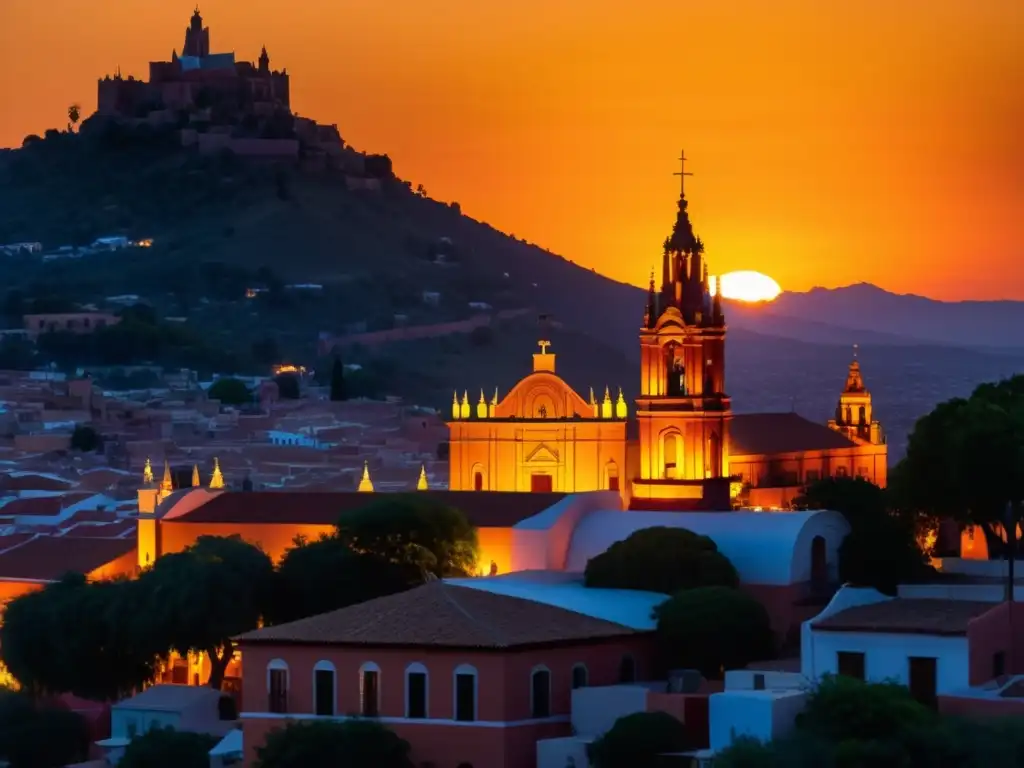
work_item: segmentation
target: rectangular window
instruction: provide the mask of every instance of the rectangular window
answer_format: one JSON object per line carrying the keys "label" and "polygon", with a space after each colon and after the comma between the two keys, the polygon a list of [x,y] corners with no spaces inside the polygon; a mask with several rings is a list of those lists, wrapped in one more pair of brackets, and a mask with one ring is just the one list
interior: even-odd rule
{"label": "rectangular window", "polygon": [[1006,663],[1005,665],[1006,655],[1004,651],[1000,651],[993,654],[992,665],[992,677],[997,678],[1003,676],[1005,673]]}
{"label": "rectangular window", "polygon": [[851,652],[841,651],[837,653],[837,674],[859,680],[865,680],[865,654],[860,652]]}
{"label": "rectangular window", "polygon": [[620,490],[619,481],[619,477],[616,475],[608,477],[608,490],[618,491]]}
{"label": "rectangular window", "polygon": [[936,699],[937,689],[937,659],[933,657],[908,657],[908,664],[909,668],[908,681],[911,695],[921,703],[930,707],[935,707],[937,703]]}
{"label": "rectangular window", "polygon": [[476,720],[476,676],[472,674],[456,674],[456,695],[455,720],[468,722]]}
{"label": "rectangular window", "polygon": [[531,716],[536,719],[549,717],[551,713],[550,710],[550,673],[545,670],[538,670],[533,673],[532,678],[532,711]]}
{"label": "rectangular window", "polygon": [[334,670],[316,670],[314,679],[315,691],[315,714],[319,716],[332,716],[336,715],[334,687],[335,675]]}
{"label": "rectangular window", "polygon": [[362,682],[362,715],[366,717],[377,717],[379,714],[379,677],[378,672],[371,670],[364,670]]}
{"label": "rectangular window", "polygon": [[271,669],[269,672],[268,708],[271,713],[287,713],[288,709],[287,704],[288,671],[283,669]]}
{"label": "rectangular window", "polygon": [[427,717],[427,674],[420,672],[410,672],[407,676],[407,708],[406,717],[412,719],[423,719]]}

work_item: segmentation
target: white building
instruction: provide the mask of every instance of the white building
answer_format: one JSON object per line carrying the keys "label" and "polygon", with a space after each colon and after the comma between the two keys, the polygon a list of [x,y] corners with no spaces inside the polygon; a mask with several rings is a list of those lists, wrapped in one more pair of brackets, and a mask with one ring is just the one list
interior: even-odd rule
{"label": "white building", "polygon": [[[998,604],[985,601],[927,598],[890,598],[872,589],[843,587],[823,612],[803,625],[801,643],[801,671],[809,680],[816,680],[827,674],[840,674],[872,682],[892,681],[907,685],[915,696],[924,701],[934,701],[936,697],[967,689],[971,685],[972,661],[975,677],[981,674],[979,665],[984,661],[985,671],[999,672],[999,651],[991,641],[995,637],[985,615],[998,610]],[[992,658],[979,658],[986,651]]]}

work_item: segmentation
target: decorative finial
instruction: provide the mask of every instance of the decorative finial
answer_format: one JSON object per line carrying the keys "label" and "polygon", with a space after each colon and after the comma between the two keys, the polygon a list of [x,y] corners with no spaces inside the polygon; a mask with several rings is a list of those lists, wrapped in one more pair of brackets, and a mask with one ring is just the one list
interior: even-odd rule
{"label": "decorative finial", "polygon": [[461,415],[461,411],[459,402],[457,394],[457,391],[453,391],[452,415],[453,419],[459,419]]}
{"label": "decorative finial", "polygon": [[143,476],[144,484],[149,485],[153,484],[154,480],[154,475],[150,459],[149,460],[148,456],[145,462]]}
{"label": "decorative finial", "polygon": [[201,484],[200,476],[197,463],[193,465],[192,479],[192,487],[199,487]]}
{"label": "decorative finial", "polygon": [[543,356],[549,353],[547,351],[550,346],[551,346],[551,342],[547,340],[541,340],[537,342]]}
{"label": "decorative finial", "polygon": [[210,489],[224,489],[225,485],[224,478],[219,465],[219,461],[215,456],[214,461],[214,468],[210,484]]}
{"label": "decorative finial", "polygon": [[425,470],[425,465],[421,464],[421,470],[418,478],[417,485],[417,491],[425,491],[429,490],[427,476]]}
{"label": "decorative finial", "polygon": [[169,493],[173,491],[173,485],[169,461],[165,459],[164,470],[163,476],[160,487],[160,491],[164,493]]}
{"label": "decorative finial", "polygon": [[618,396],[615,407],[616,418],[621,419],[627,418],[628,412],[622,389],[619,387]]}
{"label": "decorative finial", "polygon": [[859,346],[856,342],[853,345],[853,356],[854,360],[856,360],[858,356],[858,352]]}
{"label": "decorative finial", "polygon": [[481,387],[480,396],[477,406],[477,417],[481,419],[486,419],[488,415],[488,408],[483,389]]}
{"label": "decorative finial", "polygon": [[368,467],[368,461],[364,461],[364,467],[361,479],[359,483],[357,491],[360,492],[373,492],[374,490]]}

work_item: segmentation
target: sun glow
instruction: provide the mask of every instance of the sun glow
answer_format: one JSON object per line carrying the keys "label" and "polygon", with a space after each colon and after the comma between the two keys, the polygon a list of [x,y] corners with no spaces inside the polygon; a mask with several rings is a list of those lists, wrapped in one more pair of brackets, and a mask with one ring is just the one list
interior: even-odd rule
{"label": "sun glow", "polygon": [[767,275],[754,271],[737,271],[722,275],[714,280],[714,290],[721,289],[723,298],[748,302],[772,301],[780,294],[782,289],[776,281]]}

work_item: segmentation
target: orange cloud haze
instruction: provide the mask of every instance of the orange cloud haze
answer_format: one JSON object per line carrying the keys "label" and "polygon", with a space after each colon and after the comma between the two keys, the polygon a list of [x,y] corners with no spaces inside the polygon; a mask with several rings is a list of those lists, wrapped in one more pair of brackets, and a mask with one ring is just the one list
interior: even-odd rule
{"label": "orange cloud haze", "polygon": [[[685,147],[694,176],[687,180],[694,220],[715,271],[759,269],[793,290],[870,281],[892,290],[950,298],[1024,298],[1024,45],[1024,5],[1018,0],[713,0],[345,0],[204,0],[201,7],[215,49],[254,61],[265,42],[275,67],[289,69],[295,111],[338,126],[356,148],[390,153],[399,174],[441,200],[458,200],[468,213],[618,279],[643,284],[672,222],[679,148]],[[125,74],[147,77],[147,63],[181,48],[192,0],[3,0],[0,146],[18,146],[24,135],[63,126],[66,105],[78,100],[89,114],[95,107],[96,79],[120,66]]]}

